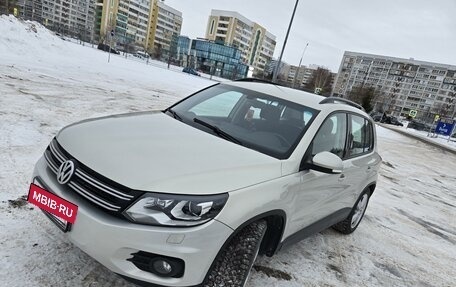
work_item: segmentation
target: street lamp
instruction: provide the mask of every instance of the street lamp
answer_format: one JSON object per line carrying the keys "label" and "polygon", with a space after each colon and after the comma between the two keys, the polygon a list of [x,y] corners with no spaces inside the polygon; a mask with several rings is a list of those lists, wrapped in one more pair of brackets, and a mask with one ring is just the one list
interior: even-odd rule
{"label": "street lamp", "polygon": [[277,78],[278,71],[280,66],[283,55],[286,45],[291,28],[295,14],[299,1],[300,0],[296,0],[296,2],[293,11],[290,21],[287,31],[282,49],[276,66],[275,66],[273,74],[273,82],[276,82]]}
{"label": "street lamp", "polygon": [[309,44],[310,43],[307,43],[304,49],[298,65],[297,72],[296,72],[293,84],[293,88],[295,88],[296,81],[299,74],[299,72],[302,62],[304,54],[305,53],[307,48]]}

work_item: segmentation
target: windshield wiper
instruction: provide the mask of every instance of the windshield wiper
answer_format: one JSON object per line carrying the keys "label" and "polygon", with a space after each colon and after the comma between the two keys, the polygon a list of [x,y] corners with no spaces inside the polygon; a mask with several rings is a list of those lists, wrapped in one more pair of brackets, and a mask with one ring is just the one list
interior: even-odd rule
{"label": "windshield wiper", "polygon": [[180,121],[183,121],[181,117],[176,113],[178,112],[175,112],[175,111],[171,109],[167,109],[166,112],[168,112],[176,119]]}
{"label": "windshield wiper", "polygon": [[216,134],[220,137],[237,144],[242,145],[243,145],[241,141],[229,134],[222,130],[216,126],[197,118],[194,118],[193,121],[210,129]]}

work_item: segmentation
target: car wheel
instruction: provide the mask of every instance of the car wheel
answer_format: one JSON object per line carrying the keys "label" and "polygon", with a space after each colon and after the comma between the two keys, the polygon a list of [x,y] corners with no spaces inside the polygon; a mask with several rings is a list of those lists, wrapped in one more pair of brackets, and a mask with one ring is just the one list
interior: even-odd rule
{"label": "car wheel", "polygon": [[369,190],[365,190],[360,196],[354,206],[348,217],[344,220],[334,225],[333,228],[339,232],[343,234],[349,234],[355,231],[362,219],[367,208],[368,202],[369,202],[370,194]]}
{"label": "car wheel", "polygon": [[237,287],[241,287],[245,286],[248,280],[251,269],[259,251],[261,243],[267,228],[267,224],[265,220],[260,220],[250,224],[233,237],[225,248],[217,257],[211,267],[202,286],[205,287],[226,286]]}

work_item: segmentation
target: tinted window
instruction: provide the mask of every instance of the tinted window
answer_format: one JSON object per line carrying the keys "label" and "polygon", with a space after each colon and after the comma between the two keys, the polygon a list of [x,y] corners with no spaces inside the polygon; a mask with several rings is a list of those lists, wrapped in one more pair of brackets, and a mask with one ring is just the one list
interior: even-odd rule
{"label": "tinted window", "polygon": [[359,116],[351,115],[350,117],[351,125],[351,129],[349,145],[349,152],[350,156],[359,155],[371,151],[373,148],[373,130],[372,125],[369,121],[364,118]]}
{"label": "tinted window", "polygon": [[346,140],[347,128],[347,117],[345,113],[339,113],[333,115],[326,119],[320,128],[315,137],[313,141],[312,148],[312,157],[318,153],[323,151],[327,151],[335,154],[343,159]]}
{"label": "tinted window", "polygon": [[[172,109],[184,123],[207,132],[212,133],[227,139],[226,134],[220,136],[220,132],[208,127],[210,125],[214,126],[237,140],[244,146],[275,157],[281,159],[288,158],[319,111],[311,108],[265,94],[232,86],[220,84],[202,91],[175,105]],[[208,124],[201,124],[201,120]]]}

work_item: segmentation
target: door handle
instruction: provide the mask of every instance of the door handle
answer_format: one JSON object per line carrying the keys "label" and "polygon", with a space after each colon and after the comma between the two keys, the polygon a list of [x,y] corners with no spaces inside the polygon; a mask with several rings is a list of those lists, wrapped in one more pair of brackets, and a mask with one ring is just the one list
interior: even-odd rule
{"label": "door handle", "polygon": [[368,166],[366,170],[366,173],[368,173],[372,172],[372,167],[370,166]]}

